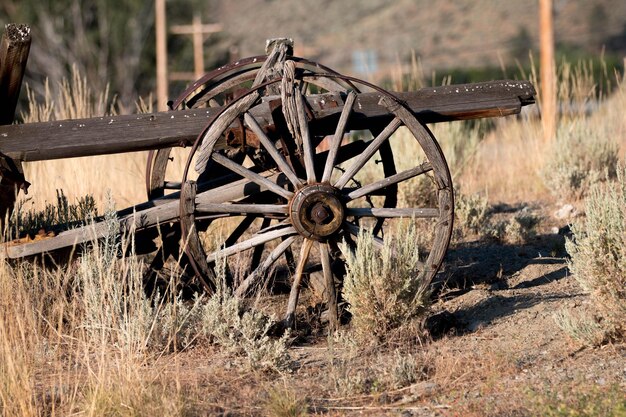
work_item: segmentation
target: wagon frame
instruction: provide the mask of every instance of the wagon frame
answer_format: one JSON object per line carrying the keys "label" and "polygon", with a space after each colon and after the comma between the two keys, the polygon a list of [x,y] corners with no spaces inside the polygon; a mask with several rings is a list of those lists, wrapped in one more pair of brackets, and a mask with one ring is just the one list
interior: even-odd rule
{"label": "wagon frame", "polygon": [[[122,231],[136,233],[139,253],[153,256],[145,280],[148,288],[157,285],[159,273],[170,257],[183,259],[183,267],[208,293],[216,289],[215,263],[226,260],[231,272],[227,280],[237,296],[244,297],[280,273],[290,288],[283,326],[294,327],[299,294],[306,276],[319,270],[331,329],[339,326],[337,297],[341,284],[346,250],[353,250],[360,234],[371,234],[375,246],[381,249],[401,218],[421,223],[428,230],[419,244],[422,255],[418,272],[422,285],[429,285],[443,262],[452,232],[454,207],[453,183],[443,152],[426,123],[512,115],[534,102],[535,89],[529,82],[508,80],[427,88],[407,93],[390,92],[363,80],[340,74],[319,64],[292,55],[293,43],[285,38],[267,43],[267,55],[247,58],[207,73],[172,102],[170,112],[17,125],[0,126],[1,180],[14,179],[7,187],[28,187],[20,169],[21,162],[39,160],[149,150],[146,173],[147,202],[117,212]],[[106,224],[98,222],[75,229],[51,232],[48,238],[35,241],[20,240],[1,244],[0,258],[21,259],[64,250],[106,235]],[[176,146],[189,147],[183,178],[167,178],[170,149]],[[416,140],[420,155],[404,155],[391,144],[392,139],[397,142]],[[417,185],[426,186],[417,201],[399,197],[399,190]],[[206,241],[226,229],[226,235],[217,245]],[[410,166],[399,169],[401,158],[412,160]],[[4,199],[5,210],[14,203]]]}

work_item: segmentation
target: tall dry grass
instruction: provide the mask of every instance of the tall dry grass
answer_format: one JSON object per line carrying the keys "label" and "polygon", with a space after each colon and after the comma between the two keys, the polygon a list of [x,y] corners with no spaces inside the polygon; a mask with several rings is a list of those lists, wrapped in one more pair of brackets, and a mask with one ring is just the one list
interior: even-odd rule
{"label": "tall dry grass", "polygon": [[[551,201],[555,198],[551,189],[554,185],[544,180],[546,167],[558,165],[562,161],[575,159],[571,152],[581,148],[558,143],[545,142],[542,138],[542,126],[537,114],[541,107],[541,97],[537,96],[538,105],[524,108],[520,116],[494,120],[495,127],[486,134],[479,146],[475,157],[459,181],[467,193],[485,192],[492,201],[523,202],[538,200]],[[580,62],[576,64],[562,62],[559,67],[559,78],[558,91],[560,110],[557,121],[557,130],[568,134],[582,144],[582,155],[598,143],[595,139],[600,135],[609,148],[614,146],[622,159],[626,151],[626,116],[622,110],[626,104],[626,86],[622,75],[605,70],[605,77],[600,80],[593,80],[590,62]],[[539,92],[540,86],[534,71],[528,75]],[[599,91],[599,85],[614,85],[612,91]]]}
{"label": "tall dry grass", "polygon": [[199,305],[186,306],[177,301],[165,303],[146,297],[142,284],[143,265],[134,257],[118,257],[122,247],[130,242],[117,236],[119,228],[113,211],[109,211],[106,220],[112,233],[76,262],[64,267],[44,267],[38,263],[13,266],[0,262],[0,303],[3,313],[0,317],[0,413],[7,416],[59,416],[79,413],[92,416],[109,415],[159,415],[181,416],[184,403],[178,393],[175,382],[161,378],[158,369],[154,364],[155,358],[172,349],[185,347],[182,342],[189,340],[185,326],[192,316],[190,311],[199,309]]}
{"label": "tall dry grass", "polygon": [[[199,399],[187,397],[182,391],[178,373],[163,372],[176,364],[178,353],[199,345],[214,345],[245,360],[238,366],[263,372],[282,371],[291,365],[287,349],[289,336],[274,340],[268,334],[273,322],[266,315],[248,308],[229,293],[222,291],[213,296],[185,300],[176,291],[179,275],[170,275],[167,292],[147,295],[143,287],[144,263],[132,254],[133,236],[119,236],[120,225],[110,204],[103,219],[109,230],[104,239],[92,242],[93,247],[67,266],[43,265],[39,263],[25,263],[16,265],[0,262],[0,416],[63,416],[75,414],[93,416],[179,416],[192,415],[188,404]],[[221,279],[226,280],[222,270]]]}
{"label": "tall dry grass", "polygon": [[[25,203],[24,209],[44,210],[47,204],[53,204],[56,200],[57,191],[61,189],[71,203],[87,195],[92,195],[97,203],[97,208],[103,213],[107,194],[111,192],[118,205],[126,207],[146,200],[144,176],[147,152],[121,154],[24,163],[25,176],[32,183]],[[40,98],[26,85],[28,108],[21,113],[21,119],[26,123],[93,117],[117,114],[119,110],[115,96],[111,98],[108,88],[104,91],[94,91],[77,68],[73,65],[70,75],[53,88],[45,81],[45,94]],[[136,106],[136,112],[153,112],[152,96],[140,99]],[[184,159],[175,155],[175,161],[183,163]],[[182,177],[182,168],[179,169]]]}

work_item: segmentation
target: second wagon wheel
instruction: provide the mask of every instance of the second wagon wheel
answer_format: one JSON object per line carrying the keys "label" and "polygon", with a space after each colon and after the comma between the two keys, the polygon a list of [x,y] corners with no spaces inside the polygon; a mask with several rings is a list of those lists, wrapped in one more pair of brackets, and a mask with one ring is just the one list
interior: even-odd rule
{"label": "second wagon wheel", "polygon": [[[342,95],[343,106],[336,109],[332,117],[324,117],[324,96],[304,96],[301,89],[308,81],[322,78],[348,80],[367,89],[374,86],[362,81],[333,74],[314,74],[297,70],[292,62],[286,61],[283,78],[254,88],[225,107],[200,136],[188,163],[194,160],[196,171],[203,172],[210,160],[241,178],[222,192],[195,193],[194,184],[185,178],[181,200],[182,225],[188,240],[203,241],[204,260],[191,253],[191,258],[209,265],[223,259],[233,271],[244,263],[243,274],[232,282],[236,294],[244,297],[253,286],[267,279],[271,270],[291,272],[290,293],[284,318],[285,327],[295,325],[296,309],[304,275],[317,268],[321,269],[327,284],[326,298],[332,327],[337,326],[336,279],[341,279],[335,266],[342,258],[338,248],[343,241],[353,242],[359,233],[371,233],[377,247],[394,232],[394,223],[406,219],[422,223],[424,240],[420,242],[421,266],[420,275],[428,285],[442,263],[451,236],[453,212],[453,196],[451,178],[444,156],[431,133],[405,106],[389,93],[376,88],[380,101],[369,104],[377,106],[381,117],[365,120],[358,111],[363,104],[354,90]],[[265,163],[261,165],[248,162],[237,163],[219,153],[218,138],[232,133],[231,120],[242,119],[250,142],[255,141]],[[412,186],[421,178],[425,179],[420,186],[424,199],[399,198],[391,208],[385,191],[400,186],[408,196]],[[380,164],[380,149],[387,145],[398,150],[381,158],[394,158],[398,166],[405,166],[401,172],[389,174]],[[270,85],[280,85],[281,97],[263,101],[262,91]],[[274,127],[263,129],[268,120],[261,120],[268,107],[273,110]],[[289,257],[282,257],[290,248],[296,253],[295,268],[289,269]],[[416,152],[406,154],[406,141],[414,141]],[[217,244],[206,241],[216,236],[229,236]],[[246,231],[255,219],[260,224],[256,230]],[[277,127],[281,119],[286,123],[284,128]],[[196,230],[207,230],[199,235]]]}
{"label": "second wagon wheel", "polygon": [[[275,57],[271,53],[278,55],[278,51],[268,51],[270,56],[255,56],[242,59],[236,62],[225,65],[209,72],[189,86],[170,104],[172,110],[191,109],[206,107],[219,107],[227,104],[239,95],[250,88],[260,70],[265,62],[270,59],[284,60],[287,56]],[[174,154],[171,147],[148,152],[145,180],[147,196],[152,199],[164,196],[167,190],[180,190],[180,174],[173,160],[180,156]],[[354,86],[344,80],[320,79],[310,81],[315,91],[345,91]],[[289,58],[295,62],[297,67],[312,73],[335,73],[332,69],[303,58],[290,56],[290,49],[285,52]],[[276,45],[271,43],[268,48]]]}

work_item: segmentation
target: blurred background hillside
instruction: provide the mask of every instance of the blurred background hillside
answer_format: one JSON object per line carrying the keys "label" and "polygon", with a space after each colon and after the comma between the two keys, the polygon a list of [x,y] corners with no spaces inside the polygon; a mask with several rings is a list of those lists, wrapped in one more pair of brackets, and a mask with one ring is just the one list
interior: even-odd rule
{"label": "blurred background hillside", "polygon": [[[257,0],[237,1],[215,0],[168,0],[166,4],[168,33],[168,65],[170,73],[192,71],[194,66],[191,36],[173,34],[170,29],[176,25],[188,25],[197,17],[204,23],[220,23],[222,30],[204,36],[204,68],[208,70],[237,58],[264,53],[265,38],[284,36],[292,37],[296,44],[296,54],[321,62],[339,71],[384,83],[392,71],[407,71],[417,59],[428,81],[439,84],[443,76],[452,75],[452,83],[520,76],[520,69],[529,67],[529,51],[538,51],[538,1],[462,0],[442,0],[435,2],[423,0],[356,0],[307,2],[291,0]],[[0,5],[0,23],[19,22],[31,24],[34,40],[28,66],[27,82],[36,93],[43,94],[46,76],[53,90],[75,64],[95,91],[104,91],[108,83],[112,95],[116,96],[121,109],[132,110],[138,95],[145,97],[155,89],[155,9],[153,0],[3,0]],[[626,49],[626,3],[622,0],[554,0],[554,10],[557,59],[603,59],[608,68],[621,68]],[[170,96],[181,90],[187,81],[172,81]]]}

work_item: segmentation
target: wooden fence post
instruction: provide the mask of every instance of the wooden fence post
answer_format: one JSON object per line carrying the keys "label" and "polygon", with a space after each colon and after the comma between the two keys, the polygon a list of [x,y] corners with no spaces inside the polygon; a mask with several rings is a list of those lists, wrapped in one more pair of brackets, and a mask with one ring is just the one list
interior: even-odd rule
{"label": "wooden fence post", "polygon": [[556,133],[557,109],[557,89],[554,48],[553,9],[552,0],[539,0],[540,24],[540,74],[541,88],[540,92],[541,104],[541,115],[544,139],[547,142],[551,141],[554,137]]}
{"label": "wooden fence post", "polygon": [[[30,48],[31,41],[30,26],[23,24],[7,24],[0,43],[0,125],[13,123],[17,104]],[[11,214],[14,206],[17,193],[20,188],[26,191],[29,184],[25,181],[21,162],[10,158],[0,153],[0,225],[4,225],[5,217]],[[0,137],[0,144],[3,138]]]}

